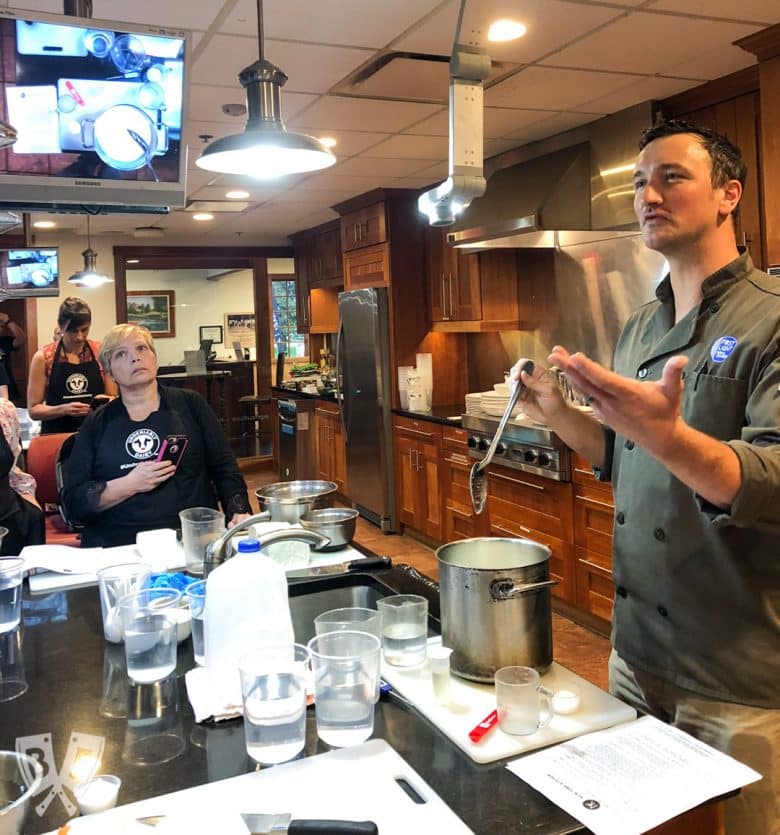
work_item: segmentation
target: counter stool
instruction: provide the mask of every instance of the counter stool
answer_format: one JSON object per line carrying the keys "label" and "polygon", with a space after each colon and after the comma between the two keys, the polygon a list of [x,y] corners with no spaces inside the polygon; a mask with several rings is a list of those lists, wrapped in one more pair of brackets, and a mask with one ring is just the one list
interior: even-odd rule
{"label": "counter stool", "polygon": [[246,395],[238,398],[240,427],[242,427],[241,440],[245,455],[260,455],[259,447],[262,442],[270,439],[270,427],[267,426],[269,415],[262,409],[271,405],[271,397],[260,397],[252,395]]}

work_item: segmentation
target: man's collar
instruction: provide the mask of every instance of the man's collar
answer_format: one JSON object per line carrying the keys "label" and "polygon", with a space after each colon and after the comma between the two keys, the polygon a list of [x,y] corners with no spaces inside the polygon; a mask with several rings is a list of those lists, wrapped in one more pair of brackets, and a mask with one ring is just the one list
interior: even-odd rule
{"label": "man's collar", "polygon": [[[702,283],[702,298],[706,299],[718,295],[730,285],[748,275],[754,268],[750,255],[745,251],[736,258],[706,278]],[[670,276],[668,272],[656,289],[656,296],[661,303],[665,303],[673,299],[673,295]]]}

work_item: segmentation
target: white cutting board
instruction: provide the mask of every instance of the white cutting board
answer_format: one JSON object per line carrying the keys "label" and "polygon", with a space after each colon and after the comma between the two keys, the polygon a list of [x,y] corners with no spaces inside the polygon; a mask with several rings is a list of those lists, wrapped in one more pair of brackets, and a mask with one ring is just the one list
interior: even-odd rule
{"label": "white cutting board", "polygon": [[[68,835],[142,835],[182,833],[189,835],[246,835],[247,831],[239,816],[241,812],[271,813],[290,812],[294,818],[373,820],[382,835],[413,835],[424,832],[458,835],[473,833],[385,740],[374,739],[360,745],[294,761],[255,772],[122,806],[106,812],[72,819]],[[134,822],[138,817],[162,814],[168,817],[155,829]],[[404,778],[426,802],[416,804],[395,781]]]}
{"label": "white cutting board", "polygon": [[[555,715],[547,726],[532,734],[524,736],[516,736],[505,733],[497,725],[478,743],[472,743],[468,736],[469,732],[496,708],[495,686],[490,684],[481,684],[450,675],[450,705],[446,706],[439,704],[434,696],[431,673],[428,661],[414,668],[400,668],[389,665],[382,659],[381,676],[454,743],[476,762],[485,763],[516,756],[546,746],[635,719],[637,715],[635,710],[569,670],[554,662],[550,671],[541,678],[541,683],[553,691],[566,688],[566,684],[576,683],[581,688],[581,701],[579,709],[575,713],[567,715]],[[429,645],[442,643],[439,636],[427,640]]]}

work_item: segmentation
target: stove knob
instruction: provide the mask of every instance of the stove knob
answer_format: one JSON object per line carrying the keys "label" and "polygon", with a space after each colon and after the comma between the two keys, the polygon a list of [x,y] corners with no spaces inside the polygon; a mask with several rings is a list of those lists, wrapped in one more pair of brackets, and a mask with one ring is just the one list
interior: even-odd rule
{"label": "stove knob", "polygon": [[480,451],[484,451],[488,449],[490,443],[485,439],[481,437],[478,441],[477,446]]}
{"label": "stove knob", "polygon": [[499,442],[496,447],[495,454],[498,455],[502,455],[506,453],[507,449],[505,445],[503,443]]}
{"label": "stove knob", "polygon": [[468,447],[472,449],[476,448],[478,444],[478,438],[474,436],[472,436],[468,438],[467,443]]}
{"label": "stove knob", "polygon": [[524,451],[523,455],[523,459],[528,463],[532,463],[536,461],[537,456],[535,450],[529,449]]}
{"label": "stove knob", "polygon": [[538,462],[539,466],[547,466],[551,463],[550,456],[546,453],[541,452],[538,457]]}

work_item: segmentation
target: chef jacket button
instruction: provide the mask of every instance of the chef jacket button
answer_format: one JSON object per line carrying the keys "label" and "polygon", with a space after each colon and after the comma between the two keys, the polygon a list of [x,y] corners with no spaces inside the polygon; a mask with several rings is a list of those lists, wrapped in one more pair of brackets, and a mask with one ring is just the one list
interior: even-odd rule
{"label": "chef jacket button", "polygon": [[643,379],[647,376],[648,372],[647,368],[643,368],[638,369],[640,370],[637,373],[637,377],[641,379]]}
{"label": "chef jacket button", "polygon": [[717,313],[720,309],[720,305],[716,302],[710,306],[710,312],[714,314],[715,313]]}
{"label": "chef jacket button", "polygon": [[657,610],[659,614],[660,615],[665,618],[668,617],[668,611],[665,606],[661,605],[658,605]]}
{"label": "chef jacket button", "polygon": [[661,528],[656,528],[653,533],[654,537],[659,541],[664,541],[666,537],[665,531]]}
{"label": "chef jacket button", "polygon": [[627,598],[627,590],[624,588],[626,587],[618,586],[616,590],[617,595],[623,598]]}
{"label": "chef jacket button", "polygon": [[615,517],[617,524],[621,525],[624,524],[625,518],[624,513],[622,512],[618,512]]}
{"label": "chef jacket button", "polygon": [[634,447],[634,442],[630,440],[625,441],[625,448],[628,450],[632,450]]}

